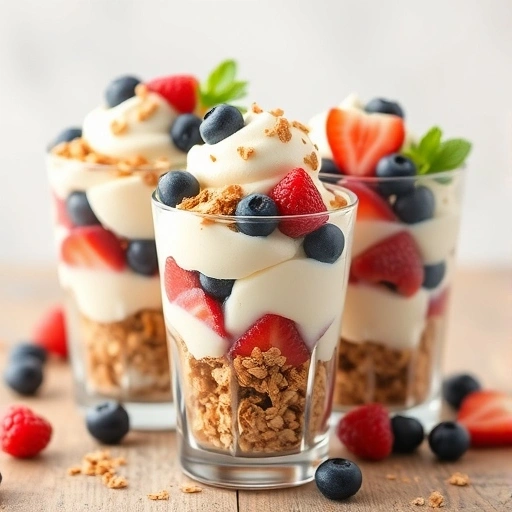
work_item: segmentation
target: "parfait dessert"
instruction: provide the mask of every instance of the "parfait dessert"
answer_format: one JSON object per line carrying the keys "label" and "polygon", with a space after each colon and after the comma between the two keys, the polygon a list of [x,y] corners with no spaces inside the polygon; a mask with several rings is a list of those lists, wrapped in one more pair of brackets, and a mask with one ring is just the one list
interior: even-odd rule
{"label": "parfait dessert", "polygon": [[[61,133],[48,149],[47,165],[55,212],[55,228],[59,259],[58,270],[60,282],[67,295],[67,325],[73,369],[78,386],[78,400],[82,404],[99,397],[109,397],[133,403],[167,403],[171,397],[166,338],[160,293],[159,274],[151,209],[151,195],[161,174],[183,165],[192,146],[202,143],[199,127],[204,110],[216,102],[218,97],[234,99],[244,94],[245,82],[234,81],[236,68],[234,61],[225,61],[214,71],[205,86],[201,86],[195,77],[187,75],[172,75],[144,82],[132,76],[116,78],[107,86],[102,104],[87,114],[80,128],[70,128]],[[148,416],[139,418],[132,416],[133,425],[150,421]]]}
{"label": "parfait dessert", "polygon": [[311,137],[318,145],[326,180],[340,182],[358,195],[359,202],[352,254],[350,276],[339,344],[334,401],[338,409],[373,401],[380,402],[396,410],[413,408],[429,422],[439,407],[439,358],[444,339],[447,303],[452,279],[461,207],[462,165],[470,150],[470,144],[462,139],[444,139],[441,129],[434,127],[418,140],[408,133],[403,109],[398,103],[378,98],[364,104],[353,94],[339,106],[316,116],[310,121]]}
{"label": "parfait dessert", "polygon": [[296,484],[313,478],[314,467],[327,453],[327,433],[337,346],[349,261],[352,226],[355,219],[355,194],[334,185],[323,185],[318,174],[320,163],[317,147],[310,141],[307,128],[299,122],[289,120],[280,109],[266,112],[254,104],[245,116],[231,106],[221,105],[207,113],[199,129],[206,144],[194,147],[188,154],[186,171],[163,175],[155,192],[153,206],[159,262],[163,271],[162,290],[164,314],[173,353],[181,434],[181,462],[186,472],[198,479],[233,487],[263,487]]}

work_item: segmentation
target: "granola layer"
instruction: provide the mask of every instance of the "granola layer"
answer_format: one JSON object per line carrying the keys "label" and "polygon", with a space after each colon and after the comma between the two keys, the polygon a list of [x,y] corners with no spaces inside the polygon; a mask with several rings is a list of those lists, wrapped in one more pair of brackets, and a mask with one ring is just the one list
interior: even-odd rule
{"label": "granola layer", "polygon": [[406,406],[412,406],[422,402],[426,399],[430,391],[433,370],[436,354],[436,339],[438,339],[439,322],[434,319],[430,319],[425,328],[418,348],[398,350],[376,342],[354,343],[342,338],[339,343],[334,396],[334,406],[341,406],[357,405],[374,401],[389,405]]}
{"label": "granola layer", "polygon": [[81,333],[84,343],[86,366],[86,387],[104,395],[124,399],[165,400],[171,399],[169,363],[165,328],[162,312],[154,310],[143,310],[119,322],[98,323],[81,315]]}

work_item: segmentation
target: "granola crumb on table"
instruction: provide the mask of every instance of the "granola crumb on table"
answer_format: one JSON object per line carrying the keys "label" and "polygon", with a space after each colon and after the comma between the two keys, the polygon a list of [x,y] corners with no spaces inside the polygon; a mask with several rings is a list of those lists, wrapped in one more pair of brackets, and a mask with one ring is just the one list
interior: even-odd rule
{"label": "granola crumb on table", "polygon": [[422,497],[417,497],[411,501],[411,505],[418,506],[424,506],[425,504],[425,499]]}
{"label": "granola crumb on table", "polygon": [[157,501],[158,500],[169,500],[169,496],[170,496],[169,492],[167,490],[163,490],[156,493],[151,493],[147,494],[147,498],[151,500]]}
{"label": "granola crumb on table", "polygon": [[439,492],[437,491],[433,491],[430,495],[428,501],[428,503],[429,507],[434,508],[440,508],[444,506],[444,499],[443,495]]}
{"label": "granola crumb on table", "polygon": [[468,475],[463,473],[457,472],[453,473],[447,481],[447,482],[452,485],[459,486],[466,486],[470,484],[470,480]]}
{"label": "granola crumb on table", "polygon": [[199,486],[194,484],[183,484],[180,488],[182,492],[186,494],[190,494],[202,492],[203,488]]}
{"label": "granola crumb on table", "polygon": [[117,474],[117,468],[126,464],[126,459],[123,457],[112,457],[109,450],[100,450],[85,454],[80,465],[74,465],[67,469],[67,475],[74,476],[81,474],[88,476],[100,476],[103,484],[107,487],[113,489],[120,489],[129,486],[126,478]]}

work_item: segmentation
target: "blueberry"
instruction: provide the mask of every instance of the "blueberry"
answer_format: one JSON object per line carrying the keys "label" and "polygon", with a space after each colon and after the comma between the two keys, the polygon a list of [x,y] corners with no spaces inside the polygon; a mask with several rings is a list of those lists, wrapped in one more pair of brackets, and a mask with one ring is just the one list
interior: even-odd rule
{"label": "blueberry", "polygon": [[127,100],[135,95],[135,88],[140,82],[140,80],[132,76],[122,76],[110,82],[105,92],[106,104],[111,108],[116,106]]}
{"label": "blueberry", "polygon": [[170,135],[175,146],[182,151],[187,153],[194,145],[203,143],[199,129],[202,122],[200,118],[192,114],[183,114],[176,118],[171,127]]}
{"label": "blueberry", "polygon": [[72,127],[64,130],[48,145],[48,150],[50,150],[57,145],[63,142],[69,142],[77,138],[82,137],[82,129],[77,127]]}
{"label": "blueberry", "polygon": [[477,379],[473,376],[468,374],[456,374],[444,380],[442,388],[443,396],[447,403],[451,405],[454,409],[459,409],[465,397],[471,393],[481,389],[481,385]]}
{"label": "blueberry", "polygon": [[393,451],[399,453],[410,453],[417,449],[423,441],[424,437],[424,430],[422,424],[414,418],[397,415],[391,419],[391,424],[394,438]]}
{"label": "blueberry", "polygon": [[174,207],[178,204],[185,198],[193,197],[200,193],[200,185],[196,178],[188,172],[184,171],[172,171],[163,175],[158,182],[157,191],[158,196],[163,203],[168,206]]}
{"label": "blueberry", "polygon": [[428,439],[429,445],[434,454],[441,460],[454,461],[458,459],[466,452],[470,445],[470,436],[465,427],[458,423],[451,421],[446,421],[438,424],[430,433]]}
{"label": "blueberry", "polygon": [[8,365],[4,375],[5,381],[12,389],[22,395],[34,395],[43,382],[43,374],[42,363],[37,357],[27,356],[24,359],[20,360],[11,361]]}
{"label": "blueberry", "polygon": [[408,224],[418,223],[433,217],[435,206],[435,200],[434,195],[429,188],[422,186],[418,186],[411,192],[407,194],[398,196],[393,206],[394,211],[399,218],[404,222]]}
{"label": "blueberry", "polygon": [[158,269],[158,262],[157,258],[156,245],[154,240],[134,240],[129,243],[126,254],[127,262],[131,269],[136,273],[149,276],[154,275]]}
{"label": "blueberry", "polygon": [[242,115],[236,107],[225,104],[221,104],[209,110],[204,117],[204,119],[200,126],[200,133],[203,140],[209,144],[215,144],[225,139],[244,127],[244,120]]}
{"label": "blueberry", "polygon": [[369,113],[382,113],[395,115],[399,117],[404,118],[405,116],[402,108],[398,103],[381,98],[373,98],[365,107],[365,111]]}
{"label": "blueberry", "polygon": [[351,460],[339,458],[335,458],[327,460],[318,466],[315,475],[316,484],[321,493],[327,498],[333,500],[342,500],[350,497],[357,493],[361,486],[362,482],[362,474],[359,467]]}
{"label": "blueberry", "polygon": [[24,342],[18,344],[14,346],[9,355],[9,360],[14,362],[15,361],[20,361],[26,358],[30,358],[31,357],[39,360],[41,364],[45,363],[47,359],[47,352],[45,348],[31,343]]}
{"label": "blueberry", "polygon": [[343,232],[335,224],[326,223],[316,230],[305,236],[303,245],[305,253],[309,257],[325,263],[335,263],[344,251],[345,239]]}
{"label": "blueberry", "polygon": [[[278,210],[274,201],[269,197],[263,194],[254,193],[241,199],[236,208],[235,216],[256,216],[269,217],[278,216]],[[237,221],[237,228],[243,233],[250,236],[267,236],[271,234],[277,226],[279,221],[276,219],[267,219],[260,221],[251,219]]]}
{"label": "blueberry", "polygon": [[379,178],[387,178],[380,181],[378,187],[381,194],[385,196],[398,195],[408,194],[414,190],[414,180],[409,178],[415,176],[417,170],[413,161],[406,157],[398,153],[394,153],[380,159],[376,168],[376,176]]}
{"label": "blueberry", "polygon": [[100,224],[90,205],[85,192],[76,191],[71,193],[66,200],[66,210],[70,219],[75,226],[84,226]]}
{"label": "blueberry", "polygon": [[89,433],[95,438],[101,442],[107,444],[118,444],[128,432],[130,427],[129,422],[129,417],[127,412],[121,404],[115,401],[106,401],[95,406],[89,409],[86,414],[86,423]]}
{"label": "blueberry", "polygon": [[207,293],[220,300],[223,300],[230,295],[235,281],[234,279],[218,279],[209,277],[201,273],[199,275],[200,283],[202,287]]}
{"label": "blueberry", "polygon": [[[341,172],[338,167],[334,162],[333,160],[325,158],[322,158],[321,163],[320,172],[329,174],[333,174],[337,175],[341,174]],[[336,181],[340,179],[338,177]]]}
{"label": "blueberry", "polygon": [[442,281],[445,275],[446,269],[446,264],[443,260],[443,262],[437,264],[429,265],[424,265],[424,278],[422,286],[427,289],[433,289],[437,287]]}

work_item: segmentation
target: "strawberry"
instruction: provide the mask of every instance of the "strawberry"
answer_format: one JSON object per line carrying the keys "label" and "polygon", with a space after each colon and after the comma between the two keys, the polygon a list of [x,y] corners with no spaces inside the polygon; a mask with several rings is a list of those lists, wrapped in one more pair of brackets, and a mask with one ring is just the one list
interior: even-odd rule
{"label": "strawberry", "polygon": [[36,325],[33,330],[32,337],[35,344],[45,348],[49,352],[66,359],[68,354],[67,347],[67,339],[64,312],[62,307],[57,306],[49,309]]}
{"label": "strawberry", "polygon": [[224,319],[222,309],[219,303],[214,299],[208,295],[200,288],[194,288],[182,292],[176,299],[175,304],[188,312],[199,320],[203,322],[220,336],[224,338],[228,336],[224,324]]}
{"label": "strawberry", "polygon": [[52,427],[47,420],[37,415],[30,408],[23,406],[10,406],[0,421],[0,441],[2,450],[11,455],[18,458],[28,458],[36,456],[39,453],[47,446],[51,438],[52,432]]}
{"label": "strawberry", "polygon": [[149,90],[160,95],[177,111],[181,114],[194,112],[197,103],[198,87],[198,81],[194,76],[188,75],[174,75],[153,79],[145,84]]}
{"label": "strawberry", "polygon": [[337,427],[336,432],[337,436],[349,451],[362,458],[372,460],[381,460],[389,456],[392,450],[393,442],[393,436],[390,418],[387,410],[380,404],[374,403],[360,406],[353,409],[342,417]]}
{"label": "strawberry", "polygon": [[[269,195],[275,202],[280,215],[298,215],[316,213],[327,211],[322,198],[311,178],[305,170],[301,168],[296,168],[291,171],[271,190]],[[284,220],[279,223],[279,228],[281,232],[290,237],[295,238],[301,237],[317,229],[329,220],[327,215],[322,215],[311,218],[290,220]]]}
{"label": "strawberry", "polygon": [[428,307],[427,317],[439,316],[444,314],[446,310],[449,298],[450,292],[450,288],[445,288],[442,292],[435,296],[431,298]]}
{"label": "strawberry", "polygon": [[230,355],[233,359],[238,356],[247,357],[251,356],[252,350],[257,346],[263,353],[274,347],[280,350],[282,355],[286,357],[286,363],[295,367],[299,366],[307,361],[310,357],[310,352],[300,335],[294,322],[286,318],[272,314],[266,314],[250,327],[232,346],[230,350]]}
{"label": "strawberry", "polygon": [[424,270],[418,247],[411,234],[406,231],[402,231],[375,244],[352,260],[351,271],[354,278],[376,283],[384,283],[393,285],[404,296],[411,296],[418,291],[422,284],[424,275]]}
{"label": "strawberry", "polygon": [[61,247],[61,259],[69,265],[95,269],[122,271],[125,267],[125,252],[120,241],[112,232],[107,230],[100,226],[96,225],[76,228],[63,240]]}
{"label": "strawberry", "polygon": [[185,270],[178,266],[174,258],[168,257],[166,260],[164,275],[164,281],[167,298],[172,302],[183,292],[195,288],[200,288],[200,284],[199,277],[197,272]]}
{"label": "strawberry", "polygon": [[405,135],[405,131],[403,119],[395,115],[377,113],[369,114],[356,109],[345,110],[333,108],[329,112],[326,125],[327,137],[333,156],[334,161],[344,174],[359,176],[374,176],[377,163],[383,157],[399,150],[403,143]]}
{"label": "strawberry", "polygon": [[365,184],[348,179],[342,181],[342,185],[356,194],[358,198],[357,216],[357,220],[371,220],[396,221],[397,219],[389,204],[379,195],[373,191],[367,186]]}
{"label": "strawberry", "polygon": [[65,227],[70,229],[74,227],[73,223],[67,214],[66,201],[58,197],[57,195],[53,194],[53,198],[55,210],[55,216],[57,224]]}
{"label": "strawberry", "polygon": [[475,391],[469,394],[463,401],[457,417],[458,421],[467,428],[471,437],[471,446],[487,446],[512,445],[512,396],[502,392],[486,390],[488,391]]}

